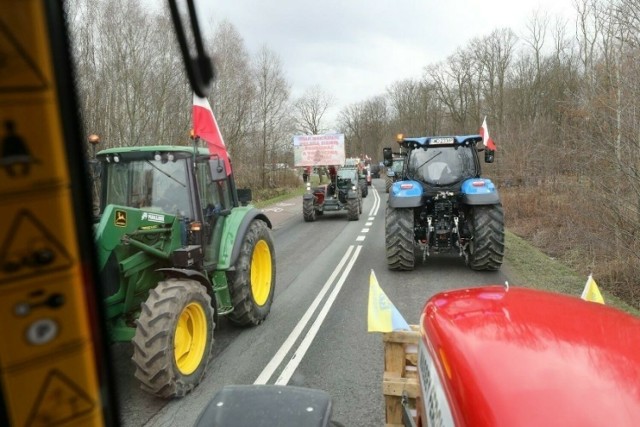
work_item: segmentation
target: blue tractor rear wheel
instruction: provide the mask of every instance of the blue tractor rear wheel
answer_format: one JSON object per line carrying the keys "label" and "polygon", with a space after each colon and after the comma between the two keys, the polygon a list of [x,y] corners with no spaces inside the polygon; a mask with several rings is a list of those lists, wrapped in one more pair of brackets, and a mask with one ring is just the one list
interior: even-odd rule
{"label": "blue tractor rear wheel", "polygon": [[500,204],[492,205],[474,206],[472,209],[472,216],[471,220],[472,230],[472,238],[467,248],[467,263],[470,268],[474,270],[480,270],[495,271],[500,269],[503,260],[504,250],[504,215],[502,206]]}
{"label": "blue tractor rear wheel", "polygon": [[385,237],[386,253],[388,268],[392,270],[413,270],[415,265],[414,246],[414,214],[412,209],[402,208],[399,209],[387,207],[385,218]]}

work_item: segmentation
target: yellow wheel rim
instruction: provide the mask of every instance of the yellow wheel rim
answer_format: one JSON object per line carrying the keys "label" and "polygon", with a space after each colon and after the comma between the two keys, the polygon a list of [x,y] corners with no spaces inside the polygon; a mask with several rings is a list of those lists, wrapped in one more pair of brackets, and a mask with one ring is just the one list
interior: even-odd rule
{"label": "yellow wheel rim", "polygon": [[207,321],[204,309],[197,303],[189,303],[183,310],[180,315],[176,328],[174,342],[174,353],[177,369],[184,375],[191,375],[200,365],[204,355],[207,343],[208,329]]}
{"label": "yellow wheel rim", "polygon": [[265,240],[259,240],[254,249],[251,261],[251,288],[254,301],[257,305],[262,306],[266,303],[271,291],[272,268],[270,248]]}

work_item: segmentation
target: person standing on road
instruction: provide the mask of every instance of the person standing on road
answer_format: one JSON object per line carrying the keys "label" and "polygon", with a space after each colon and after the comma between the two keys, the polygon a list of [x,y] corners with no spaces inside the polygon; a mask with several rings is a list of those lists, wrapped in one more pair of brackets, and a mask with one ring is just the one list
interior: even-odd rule
{"label": "person standing on road", "polygon": [[310,177],[311,173],[311,168],[310,166],[306,166],[303,170],[303,179],[304,183],[307,183]]}

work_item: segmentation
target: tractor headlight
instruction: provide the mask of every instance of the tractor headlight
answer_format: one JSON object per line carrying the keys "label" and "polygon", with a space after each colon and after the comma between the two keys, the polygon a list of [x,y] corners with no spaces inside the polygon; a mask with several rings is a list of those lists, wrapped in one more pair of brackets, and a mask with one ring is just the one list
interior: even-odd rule
{"label": "tractor headlight", "polygon": [[311,190],[311,186],[309,182],[307,182],[306,186],[306,190],[309,191]]}
{"label": "tractor headlight", "polygon": [[354,185],[350,188],[354,191],[356,191],[356,189],[357,189],[355,185]]}

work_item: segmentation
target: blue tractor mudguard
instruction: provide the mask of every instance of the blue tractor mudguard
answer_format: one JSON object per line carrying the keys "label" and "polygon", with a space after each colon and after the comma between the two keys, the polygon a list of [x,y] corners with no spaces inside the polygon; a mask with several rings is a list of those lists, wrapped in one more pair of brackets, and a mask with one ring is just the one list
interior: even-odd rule
{"label": "blue tractor mudguard", "polygon": [[462,202],[468,205],[492,205],[500,203],[500,198],[497,189],[491,180],[486,178],[474,178],[463,181],[461,186]]}
{"label": "blue tractor mudguard", "polygon": [[422,185],[418,181],[412,180],[407,180],[403,181],[397,181],[392,184],[389,191],[388,205],[392,208],[410,208],[422,206],[422,201],[424,190]]}

